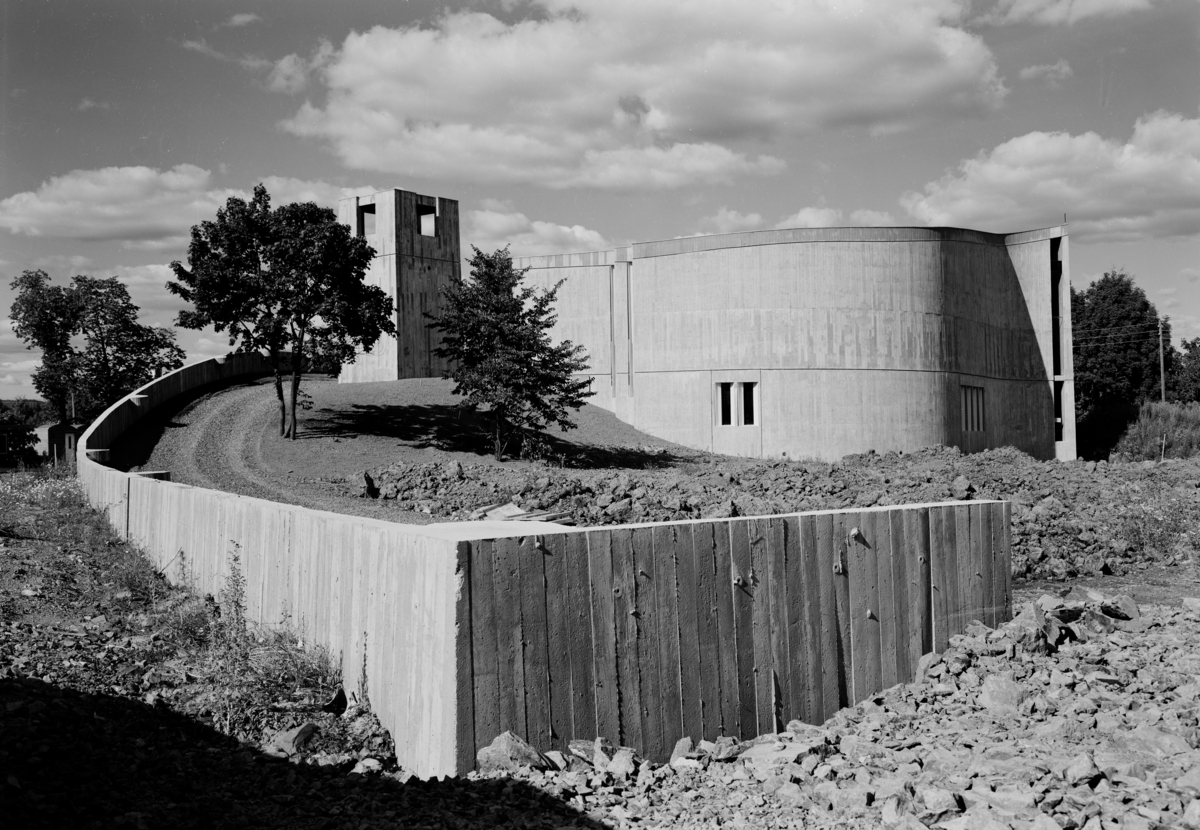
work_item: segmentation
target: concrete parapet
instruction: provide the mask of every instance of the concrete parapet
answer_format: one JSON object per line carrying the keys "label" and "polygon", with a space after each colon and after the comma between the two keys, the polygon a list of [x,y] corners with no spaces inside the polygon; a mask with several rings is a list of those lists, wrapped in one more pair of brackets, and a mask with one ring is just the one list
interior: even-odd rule
{"label": "concrete parapet", "polygon": [[339,658],[346,690],[366,696],[394,740],[399,763],[422,777],[463,773],[474,767],[477,750],[508,729],[545,751],[596,734],[664,760],[677,738],[751,737],[780,729],[793,717],[820,723],[833,712],[913,677],[920,655],[943,647],[974,618],[992,626],[1011,616],[1009,512],[1004,502],[949,503],[597,528],[572,528],[543,523],[469,522],[413,526],[330,513],[169,482],[161,472],[143,476],[111,469],[91,457],[158,407],[200,386],[266,375],[265,362],[250,354],[190,365],[152,382],[108,409],[81,437],[79,477],[88,499],[171,579],[216,595],[236,562],[246,580],[247,618],[262,625],[289,625]]}

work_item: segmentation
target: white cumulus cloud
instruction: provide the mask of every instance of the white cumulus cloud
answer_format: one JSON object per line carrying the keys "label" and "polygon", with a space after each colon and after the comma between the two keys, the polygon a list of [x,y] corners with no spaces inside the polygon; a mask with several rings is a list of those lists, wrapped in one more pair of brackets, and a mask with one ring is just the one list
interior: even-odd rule
{"label": "white cumulus cloud", "polygon": [[[324,86],[325,101],[307,101],[283,126],[292,132],[324,141],[349,167],[462,181],[531,183],[552,187],[649,189],[718,182],[779,171],[784,163],[769,151],[771,142],[830,127],[854,126],[887,133],[933,120],[985,114],[1002,104],[1006,92],[991,52],[981,38],[962,28],[967,0],[875,0],[855,3],[699,0],[689,5],[663,0],[534,0],[541,13],[510,24],[480,11],[445,13],[432,26],[382,27],[350,34],[316,73]],[[299,86],[281,79],[281,89]]]}
{"label": "white cumulus cloud", "polygon": [[764,221],[762,216],[758,213],[748,213],[744,214],[722,205],[714,215],[700,220],[703,226],[718,233],[728,233],[751,230],[761,227]]}
{"label": "white cumulus cloud", "polygon": [[604,250],[611,249],[615,245],[597,231],[578,225],[569,226],[538,220],[531,220],[523,213],[513,210],[511,204],[486,199],[480,209],[466,211],[462,241],[464,254],[469,255],[471,244],[489,253],[508,244],[512,256],[531,256]]}
{"label": "white cumulus cloud", "polygon": [[836,227],[843,224],[843,214],[840,209],[824,207],[804,207],[797,212],[781,220],[775,225],[775,229]]}
{"label": "white cumulus cloud", "polygon": [[1164,5],[1172,0],[997,0],[984,8],[979,17],[980,22],[1002,25],[1021,23],[1030,23],[1046,25],[1069,25],[1088,18],[1113,18],[1135,12],[1146,11],[1157,5]]}
{"label": "white cumulus cloud", "polygon": [[[21,192],[0,201],[0,227],[17,234],[84,240],[119,240],[128,249],[179,252],[186,247],[191,226],[205,219],[213,219],[229,197],[250,198],[249,190],[216,187],[210,170],[183,163],[165,171],[141,166],[76,170],[43,182],[36,191]],[[274,176],[262,179],[275,205],[296,201],[312,201],[333,208],[340,197],[372,192],[374,188],[347,188],[324,182]]]}
{"label": "white cumulus cloud", "polygon": [[228,18],[224,24],[226,27],[237,28],[243,27],[262,20],[258,14],[250,13],[237,13]]}
{"label": "white cumulus cloud", "polygon": [[919,192],[907,192],[900,201],[912,216],[927,225],[954,225],[1004,232],[1057,224],[1067,212],[1072,236],[1117,241],[1195,237],[1200,234],[1200,120],[1161,111],[1139,118],[1128,142],[1104,138],[1096,133],[1032,132],[1008,141],[957,166]]}
{"label": "white cumulus cloud", "polygon": [[1067,78],[1073,76],[1073,71],[1066,59],[1060,59],[1055,64],[1033,65],[1022,68],[1019,73],[1019,77],[1023,80],[1041,80],[1049,87],[1057,87]]}

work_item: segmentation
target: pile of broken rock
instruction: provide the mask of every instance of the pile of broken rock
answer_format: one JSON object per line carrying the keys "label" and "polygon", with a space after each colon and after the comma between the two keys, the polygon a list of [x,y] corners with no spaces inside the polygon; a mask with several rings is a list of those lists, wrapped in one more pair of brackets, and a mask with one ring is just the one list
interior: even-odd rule
{"label": "pile of broken rock", "polygon": [[993,630],[974,622],[943,653],[924,657],[917,682],[893,687],[815,727],[794,721],[783,732],[740,743],[729,737],[692,747],[690,739],[681,739],[669,763],[654,764],[603,740],[571,742],[567,751],[540,754],[509,732],[479,752],[480,776],[513,776],[553,793],[595,819],[619,826],[872,827],[969,829],[1012,828],[1106,830],[1135,828],[1200,827],[1200,756],[1197,727],[1200,710],[1200,600],[1185,600],[1183,609],[1154,606],[1139,609],[1131,599],[1090,593],[1073,601],[1047,596],[1027,605],[1013,621]]}

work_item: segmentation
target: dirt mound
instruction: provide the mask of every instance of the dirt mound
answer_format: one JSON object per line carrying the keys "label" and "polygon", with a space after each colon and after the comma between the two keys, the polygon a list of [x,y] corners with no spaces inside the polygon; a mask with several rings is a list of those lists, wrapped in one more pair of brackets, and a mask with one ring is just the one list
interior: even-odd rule
{"label": "dirt mound", "polygon": [[597,525],[768,514],[966,499],[1004,499],[1013,502],[1013,568],[1016,577],[1063,579],[1082,574],[1109,574],[1143,561],[1186,561],[1197,540],[1197,483],[1200,467],[1193,462],[1115,464],[1040,462],[1009,447],[966,456],[951,448],[934,448],[910,454],[891,453],[851,455],[835,463],[744,460],[707,456],[703,460],[671,464],[661,469],[572,470],[547,466],[521,469],[459,462],[394,463],[368,471],[373,490],[361,475],[344,481],[348,494],[367,495],[369,490],[401,511],[415,511],[443,520],[465,520],[482,505],[510,501],[527,510],[563,511],[578,525]]}

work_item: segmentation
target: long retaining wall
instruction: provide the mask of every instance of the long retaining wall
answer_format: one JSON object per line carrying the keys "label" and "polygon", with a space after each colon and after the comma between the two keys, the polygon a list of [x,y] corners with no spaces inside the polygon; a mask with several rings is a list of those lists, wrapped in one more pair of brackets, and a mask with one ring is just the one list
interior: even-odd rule
{"label": "long retaining wall", "polygon": [[173,580],[215,594],[223,588],[235,555],[246,578],[247,618],[264,625],[288,624],[339,658],[347,691],[366,695],[395,741],[399,763],[423,777],[471,770],[477,749],[508,728],[542,749],[561,748],[571,739],[604,736],[663,760],[679,737],[751,736],[780,729],[792,717],[819,723],[838,709],[912,677],[921,654],[939,649],[974,618],[994,626],[1012,613],[1007,503],[968,502],[586,529],[527,523],[397,524],[325,512],[198,488],[113,469],[97,461],[114,440],[155,409],[187,391],[267,374],[265,363],[251,354],[188,365],[144,387],[109,409],[80,439],[79,477],[90,501]]}

